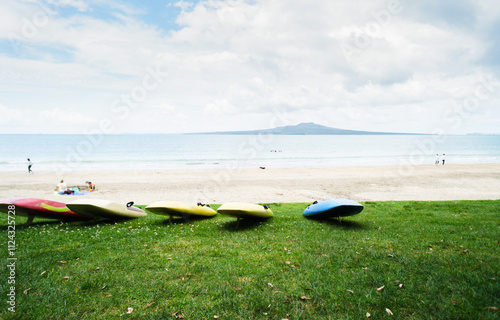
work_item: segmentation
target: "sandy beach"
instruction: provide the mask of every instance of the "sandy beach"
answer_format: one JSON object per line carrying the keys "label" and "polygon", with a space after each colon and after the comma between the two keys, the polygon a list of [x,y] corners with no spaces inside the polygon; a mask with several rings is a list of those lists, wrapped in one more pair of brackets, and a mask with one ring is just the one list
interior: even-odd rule
{"label": "sandy beach", "polygon": [[[220,169],[125,171],[75,171],[57,175],[52,172],[35,172],[29,175],[24,172],[0,172],[0,199],[15,197],[31,197],[66,202],[79,198],[106,199],[121,202],[133,201],[137,204],[147,204],[161,200],[172,200],[192,202],[219,203],[235,201],[263,203],[286,202],[310,202],[336,198],[347,198],[360,201],[411,200],[477,200],[500,199],[500,164],[446,164],[448,165],[389,166],[288,168],[244,169]],[[97,190],[89,194],[80,196],[55,195],[55,185],[63,178],[68,186],[83,185],[87,179],[96,184]]]}

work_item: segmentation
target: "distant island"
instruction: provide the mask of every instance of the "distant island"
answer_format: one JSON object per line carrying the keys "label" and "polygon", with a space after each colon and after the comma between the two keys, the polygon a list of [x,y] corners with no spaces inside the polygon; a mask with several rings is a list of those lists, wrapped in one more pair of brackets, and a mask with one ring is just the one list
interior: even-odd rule
{"label": "distant island", "polygon": [[193,133],[187,133],[190,135],[196,134],[211,135],[257,135],[261,134],[284,135],[414,135],[414,133],[405,133],[383,132],[360,131],[354,130],[348,130],[324,126],[310,122],[308,123],[302,123],[294,125],[278,127],[271,129],[244,131],[233,131],[215,132]]}

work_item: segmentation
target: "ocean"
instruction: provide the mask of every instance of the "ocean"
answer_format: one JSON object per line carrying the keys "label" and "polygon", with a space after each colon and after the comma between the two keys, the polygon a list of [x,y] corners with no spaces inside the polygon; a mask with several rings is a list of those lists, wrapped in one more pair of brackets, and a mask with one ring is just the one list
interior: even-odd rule
{"label": "ocean", "polygon": [[264,167],[268,168],[334,166],[433,164],[437,153],[446,155],[446,163],[500,163],[500,135],[259,135],[181,135],[155,134],[113,135],[28,135],[0,135],[0,171],[27,171],[27,157],[33,162],[32,171],[52,171],[56,172],[82,170],[151,170],[217,168],[251,168]]}

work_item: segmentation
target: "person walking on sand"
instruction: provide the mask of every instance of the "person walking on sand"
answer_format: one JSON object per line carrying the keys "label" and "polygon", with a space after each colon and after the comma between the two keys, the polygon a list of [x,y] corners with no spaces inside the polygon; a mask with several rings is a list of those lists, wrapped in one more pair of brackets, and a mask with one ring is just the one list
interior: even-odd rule
{"label": "person walking on sand", "polygon": [[33,165],[30,159],[31,158],[27,158],[28,164],[28,174],[33,173],[31,169],[32,165]]}
{"label": "person walking on sand", "polygon": [[442,157],[442,165],[445,165],[445,154],[443,154]]}
{"label": "person walking on sand", "polygon": [[439,154],[436,154],[435,165],[438,165],[440,162],[440,158]]}

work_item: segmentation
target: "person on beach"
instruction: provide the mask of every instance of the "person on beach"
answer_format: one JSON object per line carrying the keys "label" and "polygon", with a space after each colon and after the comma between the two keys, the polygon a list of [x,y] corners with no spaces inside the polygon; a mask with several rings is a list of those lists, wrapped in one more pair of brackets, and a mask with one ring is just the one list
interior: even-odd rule
{"label": "person on beach", "polygon": [[436,154],[435,165],[438,165],[440,162],[440,158],[439,154]]}
{"label": "person on beach", "polygon": [[92,192],[95,191],[95,184],[91,183],[93,182],[87,181],[84,183],[88,184],[88,190]]}
{"label": "person on beach", "polygon": [[443,154],[442,157],[442,165],[445,165],[445,154]]}
{"label": "person on beach", "polygon": [[63,193],[67,190],[67,186],[65,182],[63,181],[65,180],[60,180],[60,183],[56,185],[57,190],[59,193]]}
{"label": "person on beach", "polygon": [[33,173],[31,169],[31,168],[33,164],[30,159],[31,158],[27,158],[28,164],[28,174]]}
{"label": "person on beach", "polygon": [[71,194],[74,192],[70,190],[68,190],[67,185],[64,181],[65,180],[61,180],[60,183],[56,185],[59,194]]}

